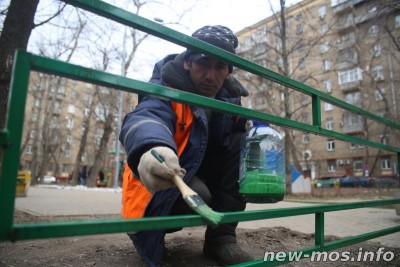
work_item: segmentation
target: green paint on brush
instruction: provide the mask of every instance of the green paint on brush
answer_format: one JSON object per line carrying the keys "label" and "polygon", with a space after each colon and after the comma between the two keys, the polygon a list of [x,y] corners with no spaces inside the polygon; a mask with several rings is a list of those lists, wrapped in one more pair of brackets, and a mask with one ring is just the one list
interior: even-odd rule
{"label": "green paint on brush", "polygon": [[[175,174],[173,181],[180,191],[184,200],[189,206],[193,210],[203,218],[209,225],[213,226],[217,226],[222,220],[224,215],[222,213],[216,212],[209,207],[200,196],[189,187],[185,183],[182,178]],[[158,153],[155,149],[151,149],[151,154],[161,163],[165,164],[165,160],[163,156]]]}

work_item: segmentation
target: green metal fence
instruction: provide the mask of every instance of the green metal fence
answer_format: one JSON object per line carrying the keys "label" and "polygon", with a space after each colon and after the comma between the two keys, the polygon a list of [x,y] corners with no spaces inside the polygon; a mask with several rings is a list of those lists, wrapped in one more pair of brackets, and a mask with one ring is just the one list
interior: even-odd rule
{"label": "green metal fence", "polygon": [[[116,7],[100,1],[82,0],[64,0],[65,2],[128,26],[151,34],[179,45],[205,53],[221,59],[235,66],[308,95],[312,96],[312,106],[313,124],[311,125],[252,110],[201,96],[112,74],[35,55],[22,51],[16,51],[7,115],[6,128],[0,131],[0,145],[4,152],[0,175],[0,241],[15,241],[19,240],[127,232],[185,227],[204,225],[205,223],[199,215],[173,216],[125,220],[121,219],[50,223],[18,224],[13,223],[17,175],[25,109],[30,72],[35,71],[69,78],[129,92],[162,96],[174,101],[234,114],[251,119],[268,122],[285,127],[364,145],[397,153],[397,163],[399,167],[400,148],[390,146],[323,129],[321,125],[321,100],[342,108],[351,111],[395,129],[400,129],[400,125],[325,94],[311,87],[291,79],[215,47]],[[324,242],[324,214],[328,212],[369,207],[400,204],[400,198],[391,200],[369,201],[330,205],[319,205],[310,207],[234,212],[226,212],[222,223],[268,219],[309,214],[315,214],[315,245],[301,250],[305,254],[315,251],[328,251],[400,231],[400,225],[331,242]],[[260,259],[250,262],[239,265],[241,266],[266,266],[266,262]],[[289,262],[287,257],[285,261],[271,261],[268,266],[282,265]]]}

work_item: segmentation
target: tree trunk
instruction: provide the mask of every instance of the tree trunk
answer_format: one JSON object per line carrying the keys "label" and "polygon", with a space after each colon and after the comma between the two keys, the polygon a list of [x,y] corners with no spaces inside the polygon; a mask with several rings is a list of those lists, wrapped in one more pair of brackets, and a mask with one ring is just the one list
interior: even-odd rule
{"label": "tree trunk", "polygon": [[94,162],[91,174],[90,174],[88,182],[88,187],[95,187],[96,183],[96,179],[98,172],[99,168],[102,164],[104,159],[104,156],[107,151],[107,145],[109,141],[111,135],[113,131],[113,127],[112,126],[114,119],[114,114],[110,112],[109,112],[106,119],[104,126],[104,132],[100,143],[99,148],[96,153]]}
{"label": "tree trunk", "polygon": [[5,116],[7,108],[7,104],[11,75],[14,53],[16,49],[26,49],[31,32],[34,27],[34,17],[39,0],[32,0],[28,1],[22,0],[11,0],[8,12],[4,22],[4,26],[0,38],[0,94],[0,99],[1,103],[0,110],[0,126],[3,127],[5,122]]}
{"label": "tree trunk", "polygon": [[[40,0],[11,0],[0,37],[0,129],[5,128],[8,98],[10,85],[12,67],[14,54],[16,49],[26,49],[31,32],[34,27],[34,17],[39,1]],[[2,161],[3,153],[1,148],[0,151],[0,164]]]}

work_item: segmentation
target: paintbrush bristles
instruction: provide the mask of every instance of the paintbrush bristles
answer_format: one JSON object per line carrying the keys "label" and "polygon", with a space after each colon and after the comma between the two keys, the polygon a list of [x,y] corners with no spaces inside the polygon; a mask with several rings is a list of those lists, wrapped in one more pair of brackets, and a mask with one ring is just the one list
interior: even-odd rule
{"label": "paintbrush bristles", "polygon": [[189,207],[192,209],[197,213],[203,217],[207,222],[213,226],[214,226],[218,225],[221,221],[224,215],[221,213],[216,212],[209,207],[199,195],[188,195],[184,197],[185,202],[189,205]]}
{"label": "paintbrush bristles", "polygon": [[222,213],[216,212],[213,210],[207,205],[201,205],[195,208],[194,209],[197,214],[198,214],[210,224],[210,225],[215,227],[216,226],[221,222],[224,216]]}
{"label": "paintbrush bristles", "polygon": [[[177,187],[180,191],[184,200],[189,206],[193,210],[197,213],[204,219],[212,226],[217,226],[221,221],[224,215],[221,213],[216,212],[211,209],[198,194],[194,191],[183,181],[182,177],[175,175],[172,180]],[[151,149],[151,154],[161,163],[166,165],[164,157],[158,153],[155,149]]]}

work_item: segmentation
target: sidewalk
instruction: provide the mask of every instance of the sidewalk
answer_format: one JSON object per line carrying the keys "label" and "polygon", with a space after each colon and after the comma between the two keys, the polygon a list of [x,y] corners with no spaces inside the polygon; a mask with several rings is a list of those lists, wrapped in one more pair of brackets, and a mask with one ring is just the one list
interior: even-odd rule
{"label": "sidewalk", "polygon": [[[16,198],[15,208],[33,215],[42,216],[81,215],[111,214],[120,219],[121,199],[121,189],[95,189],[87,190],[83,187],[79,188],[67,187],[31,187],[26,198]],[[385,228],[396,226],[400,225],[400,218],[393,209],[375,208],[364,208],[332,212],[325,213],[325,234],[343,237],[361,234]],[[263,227],[272,227],[281,226],[304,233],[314,233],[314,214],[305,215],[273,219],[244,222],[239,222],[239,228],[250,229],[257,229]],[[280,208],[299,207],[320,205],[315,203],[307,203],[283,201],[275,204],[248,204],[246,210],[276,209]],[[382,237],[373,240],[392,247],[400,247],[400,232]],[[350,202],[347,198],[344,202]]]}

